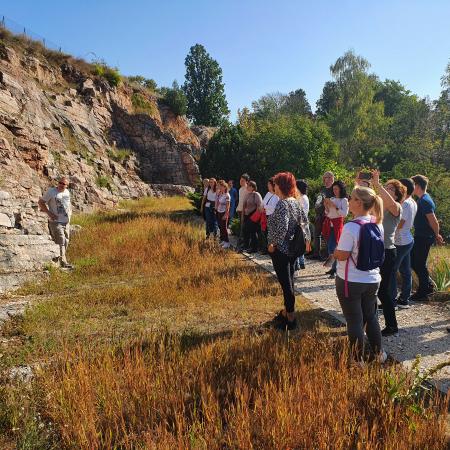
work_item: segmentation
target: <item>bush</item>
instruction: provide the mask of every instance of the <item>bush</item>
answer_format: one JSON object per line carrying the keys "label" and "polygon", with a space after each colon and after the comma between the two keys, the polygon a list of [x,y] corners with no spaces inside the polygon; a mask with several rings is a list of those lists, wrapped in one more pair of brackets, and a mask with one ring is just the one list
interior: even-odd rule
{"label": "bush", "polygon": [[96,185],[101,188],[105,188],[111,191],[112,191],[112,182],[110,178],[106,176],[98,176],[96,179]]}
{"label": "bush", "polygon": [[134,93],[131,98],[134,109],[136,113],[140,113],[147,114],[153,118],[157,113],[157,108],[155,104],[149,100],[143,95],[139,93]]}
{"label": "bush", "polygon": [[170,107],[174,114],[178,116],[182,116],[186,115],[187,109],[187,100],[185,94],[175,81],[172,88],[165,88],[162,90],[164,96],[163,101],[166,105]]}
{"label": "bush", "polygon": [[92,72],[95,75],[103,78],[107,80],[110,86],[114,87],[118,86],[121,82],[122,78],[117,68],[113,68],[109,67],[103,62],[98,62],[94,64]]}
{"label": "bush", "polygon": [[108,157],[117,162],[121,163],[125,162],[123,161],[132,154],[132,151],[128,149],[122,148],[109,148],[108,147],[107,152]]}
{"label": "bush", "polygon": [[194,209],[195,213],[200,216],[202,215],[201,210],[201,206],[203,197],[202,193],[196,192],[192,192],[194,193],[187,193],[186,195]]}
{"label": "bush", "polygon": [[229,227],[233,235],[238,236],[240,235],[240,227],[241,229],[240,221],[239,217],[236,217],[232,219]]}

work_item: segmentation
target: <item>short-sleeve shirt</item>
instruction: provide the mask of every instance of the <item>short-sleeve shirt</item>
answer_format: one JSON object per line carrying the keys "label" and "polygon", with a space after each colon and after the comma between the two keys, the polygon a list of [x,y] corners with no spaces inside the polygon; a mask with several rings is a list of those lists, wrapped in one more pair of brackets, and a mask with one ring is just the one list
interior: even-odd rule
{"label": "short-sleeve shirt", "polygon": [[218,194],[217,197],[217,201],[218,205],[217,208],[217,212],[222,213],[226,212],[226,207],[228,202],[230,202],[230,195],[229,193],[226,193],[222,194]]}
{"label": "short-sleeve shirt", "polygon": [[417,205],[415,201],[410,197],[403,202],[402,207],[402,220],[405,220],[401,229],[397,228],[395,234],[395,238],[394,242],[396,246],[403,246],[411,244],[413,241],[413,236],[411,230],[415,216],[417,212]]}
{"label": "short-sleeve shirt", "polygon": [[[361,226],[353,222],[349,222],[344,225],[343,230],[338,243],[337,250],[351,251],[351,257],[349,261],[348,274],[348,281],[362,283],[377,283],[381,281],[380,271],[379,268],[366,271],[362,271],[356,268],[355,263],[358,257],[358,244]],[[343,280],[345,280],[345,270],[347,262],[346,260],[337,262],[337,276]],[[371,218],[370,216],[361,216],[354,219],[363,221],[370,222]],[[381,233],[384,234],[383,226],[378,224]]]}
{"label": "short-sleeve shirt", "polygon": [[263,200],[263,203],[265,211],[267,216],[270,216],[274,211],[277,204],[279,200],[279,198],[276,194],[269,192],[267,192]]}
{"label": "short-sleeve shirt", "polygon": [[417,201],[417,213],[414,220],[414,232],[415,236],[424,237],[434,237],[434,232],[429,223],[426,215],[435,212],[435,204],[430,195],[426,193]]}
{"label": "short-sleeve shirt", "polygon": [[60,193],[56,187],[53,187],[48,189],[42,197],[42,199],[47,205],[49,211],[57,216],[57,218],[54,222],[65,224],[69,223],[72,211],[71,208],[70,194],[67,188]]}
{"label": "short-sleeve shirt", "polygon": [[402,209],[400,206],[400,214],[397,216],[395,216],[387,210],[384,211],[383,225],[384,229],[384,243],[385,249],[394,249],[395,247],[394,240],[395,232],[400,221],[402,217]]}
{"label": "short-sleeve shirt", "polygon": [[216,197],[216,192],[215,192],[210,188],[206,188],[204,192],[204,196],[206,196],[206,200],[205,205],[207,207],[213,206],[215,205]]}

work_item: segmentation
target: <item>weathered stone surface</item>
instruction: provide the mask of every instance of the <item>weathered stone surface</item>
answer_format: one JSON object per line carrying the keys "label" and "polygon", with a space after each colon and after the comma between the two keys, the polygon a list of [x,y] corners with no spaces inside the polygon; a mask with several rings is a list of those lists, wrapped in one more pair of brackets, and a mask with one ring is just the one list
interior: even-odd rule
{"label": "weathered stone surface", "polygon": [[75,211],[89,212],[99,208],[112,208],[121,198],[130,199],[142,197],[183,194],[189,189],[180,185],[196,185],[199,175],[195,156],[200,154],[200,143],[196,135],[191,131],[185,118],[175,116],[166,105],[159,104],[155,96],[141,91],[154,110],[149,114],[135,114],[132,99],[135,90],[125,84],[113,89],[104,79],[92,77],[65,62],[60,68],[41,57],[37,58],[15,50],[0,43],[0,292],[17,285],[26,274],[41,271],[43,266],[57,254],[57,248],[48,237],[47,216],[39,211],[37,202],[47,188],[63,175],[69,177],[72,200]]}
{"label": "weathered stone surface", "polygon": [[9,216],[4,213],[0,212],[0,227],[5,227],[9,228],[13,226],[11,220]]}
{"label": "weathered stone surface", "polygon": [[[53,180],[64,174],[71,177],[74,206],[79,210],[108,207],[117,203],[122,196],[133,198],[156,194],[149,184],[162,183],[195,185],[199,174],[195,159],[185,154],[195,155],[199,153],[200,143],[185,119],[174,115],[166,105],[158,105],[157,98],[143,93],[154,106],[155,114],[134,114],[132,103],[133,89],[125,85],[112,89],[105,80],[89,77],[67,63],[60,67],[52,66],[49,62],[17,53],[11,48],[4,47],[4,57],[0,61],[0,188],[10,192],[18,199],[28,197],[34,203]],[[125,148],[132,153],[123,160],[114,159],[115,148]],[[99,179],[108,179],[107,188],[98,189]]]}

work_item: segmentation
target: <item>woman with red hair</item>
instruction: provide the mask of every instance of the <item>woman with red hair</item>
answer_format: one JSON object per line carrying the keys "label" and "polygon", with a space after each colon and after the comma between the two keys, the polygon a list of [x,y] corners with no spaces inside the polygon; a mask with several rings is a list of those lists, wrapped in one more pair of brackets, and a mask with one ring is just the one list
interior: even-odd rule
{"label": "woman with red hair", "polygon": [[294,268],[296,256],[291,254],[289,249],[289,245],[293,238],[298,224],[300,223],[306,237],[307,245],[307,251],[310,251],[310,235],[308,219],[296,198],[297,196],[296,181],[294,175],[289,172],[281,172],[274,177],[275,193],[280,199],[273,214],[268,217],[268,250],[271,257],[276,274],[283,291],[284,303],[284,308],[274,319],[275,327],[283,330],[287,329],[292,330],[296,328],[297,324],[295,316]]}

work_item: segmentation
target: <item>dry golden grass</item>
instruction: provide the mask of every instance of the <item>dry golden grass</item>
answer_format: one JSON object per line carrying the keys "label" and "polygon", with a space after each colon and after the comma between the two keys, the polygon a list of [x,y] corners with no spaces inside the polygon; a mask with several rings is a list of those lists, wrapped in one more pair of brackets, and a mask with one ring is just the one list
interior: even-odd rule
{"label": "dry golden grass", "polygon": [[[329,328],[317,313],[300,300],[298,317],[302,332],[287,336],[261,327],[281,305],[281,294],[275,279],[258,270],[233,253],[228,253],[203,239],[203,228],[187,212],[189,205],[184,199],[145,200],[123,204],[122,211],[77,218],[84,228],[71,243],[70,257],[78,269],[71,273],[53,271],[47,283],[28,286],[22,292],[41,298],[22,318],[11,322],[2,330],[5,338],[15,337],[18,347],[2,349],[4,370],[17,363],[32,364],[36,371],[31,384],[7,381],[0,387],[0,429],[21,448],[133,449],[137,448],[248,449],[326,449],[445,448],[445,401],[437,399],[408,397],[401,402],[395,401],[386,371],[374,363],[362,368],[350,365],[342,330]],[[394,380],[400,375],[394,367],[388,369]]]}

